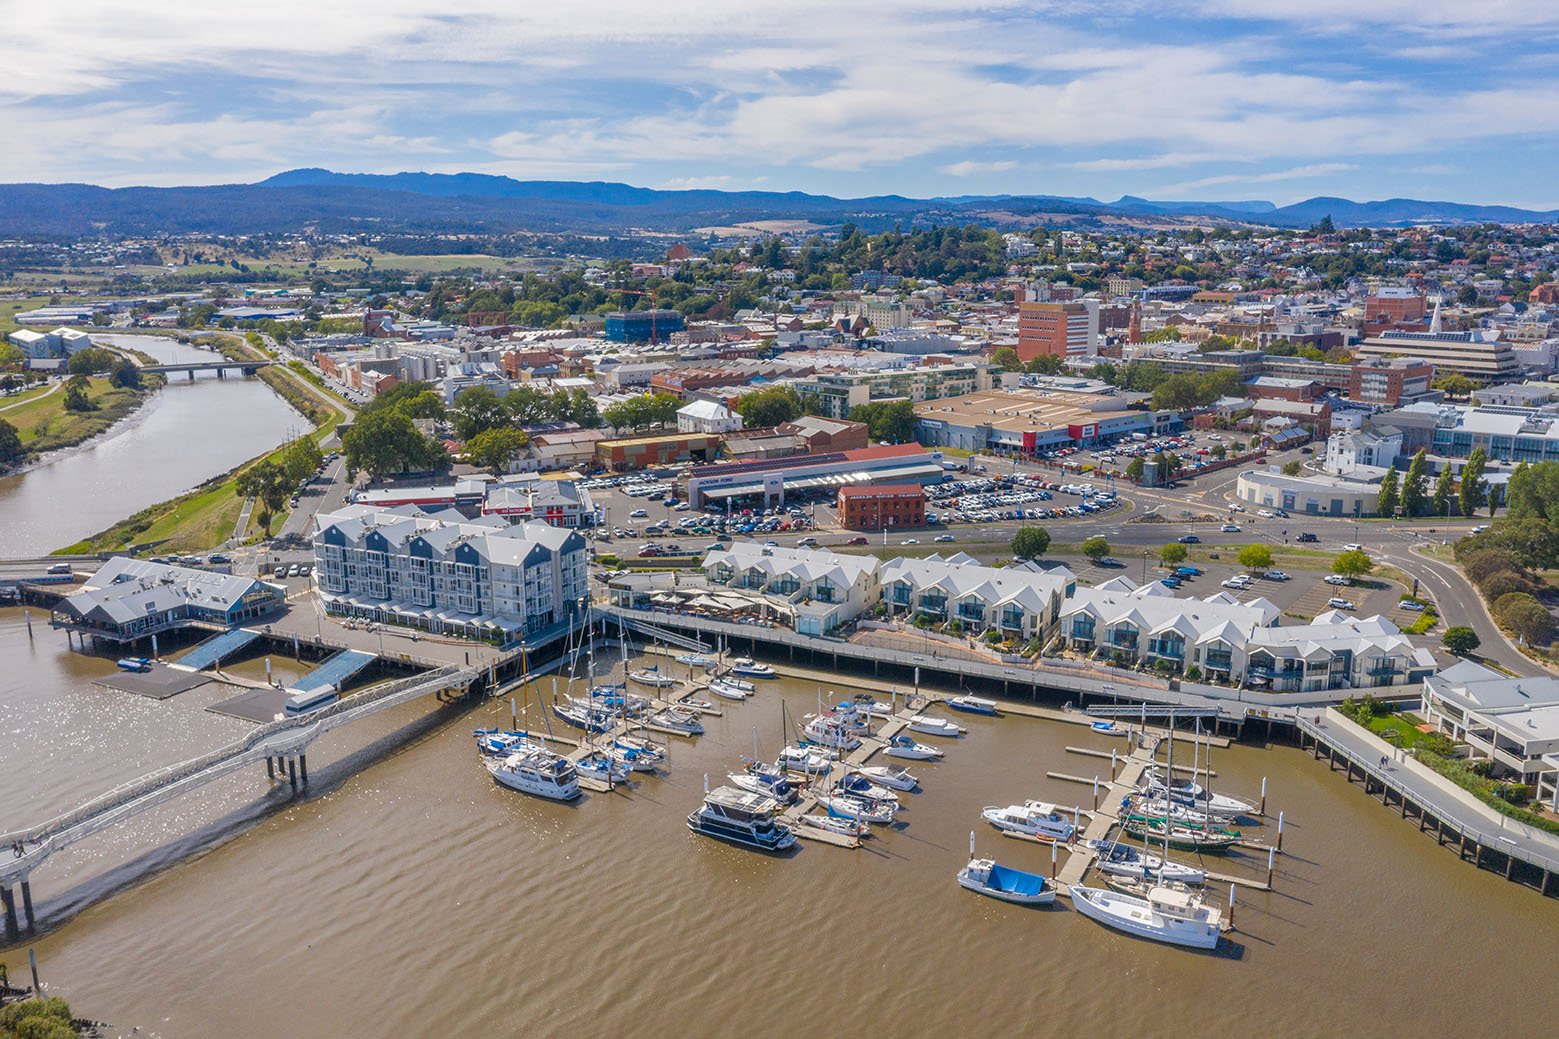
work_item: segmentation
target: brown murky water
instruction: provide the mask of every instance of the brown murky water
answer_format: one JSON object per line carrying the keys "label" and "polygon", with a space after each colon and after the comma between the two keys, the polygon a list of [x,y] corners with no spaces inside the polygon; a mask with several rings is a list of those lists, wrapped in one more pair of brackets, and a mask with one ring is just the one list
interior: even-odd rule
{"label": "brown murky water", "polygon": [[[1011,1035],[1097,1027],[1142,1036],[1240,1031],[1249,1035],[1547,1034],[1559,1006],[1545,952],[1559,932],[1559,904],[1466,865],[1294,749],[1239,747],[1215,753],[1220,788],[1250,795],[1270,775],[1270,806],[1289,815],[1275,894],[1242,893],[1233,943],[1218,957],[1161,947],[1109,932],[1065,908],[1025,910],[966,893],[953,882],[975,828],[981,850],[1015,866],[1048,871],[1048,851],[1002,838],[977,821],[980,807],[1039,797],[1069,804],[1090,797],[1089,788],[1045,779],[1046,769],[1091,775],[1101,766],[1063,747],[1110,743],[1077,727],[1019,719],[975,719],[941,764],[912,766],[923,782],[895,827],[853,853],[807,841],[793,858],[774,860],[689,834],[684,817],[698,802],[705,772],[714,785],[750,750],[755,726],[766,754],[778,746],[782,696],[793,718],[815,704],[814,686],[785,679],[711,720],[699,741],[676,740],[667,775],[565,807],[497,788],[477,763],[469,728],[508,720],[507,702],[457,715],[392,752],[360,749],[430,710],[417,707],[310,751],[315,795],[249,822],[243,810],[267,789],[259,770],[208,788],[201,803],[171,805],[42,868],[34,888],[46,917],[70,920],[36,945],[45,979],[84,1015],[165,1036],[540,1035]],[[70,656],[50,632],[28,647],[16,611],[0,611],[5,716],[0,775],[7,821],[24,805],[29,818],[242,731],[242,724],[204,713],[199,690],[156,705],[86,683],[112,663]],[[215,848],[193,857],[162,843],[199,825]],[[1264,873],[1265,857],[1247,852],[1212,867],[1230,872]],[[379,759],[349,777],[341,760]]]}

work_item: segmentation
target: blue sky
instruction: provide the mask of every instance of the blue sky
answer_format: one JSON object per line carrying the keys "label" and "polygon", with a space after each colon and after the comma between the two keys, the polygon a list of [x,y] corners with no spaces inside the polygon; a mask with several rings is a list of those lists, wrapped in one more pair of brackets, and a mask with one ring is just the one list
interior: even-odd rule
{"label": "blue sky", "polygon": [[1181,3],[905,0],[896,3],[576,0],[546,4],[536,0],[314,0],[235,5],[166,0],[57,0],[8,10],[9,51],[23,58],[0,84],[0,127],[9,153],[3,179],[156,185],[250,181],[299,165],[358,172],[477,171],[527,178],[615,180],[656,187],[711,187],[916,196],[1005,193],[1292,201],[1324,193],[1366,199],[1400,196],[1559,208],[1559,2],[1549,0],[1185,0]]}

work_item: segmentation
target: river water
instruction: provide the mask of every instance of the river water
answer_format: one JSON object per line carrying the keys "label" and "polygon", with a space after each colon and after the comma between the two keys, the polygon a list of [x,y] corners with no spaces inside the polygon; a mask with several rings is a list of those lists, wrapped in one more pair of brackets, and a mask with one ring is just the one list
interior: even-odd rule
{"label": "river water", "polygon": [[[1045,778],[1047,769],[1091,776],[1102,764],[1064,748],[1113,744],[1077,726],[1017,718],[974,719],[940,765],[910,765],[923,780],[894,829],[850,852],[809,841],[790,859],[771,859],[689,834],[684,817],[751,749],[755,729],[766,754],[779,744],[782,698],[792,719],[815,704],[815,685],[784,678],[706,722],[707,736],[674,742],[668,773],[565,807],[498,788],[476,760],[469,728],[508,721],[508,702],[469,709],[413,705],[330,735],[310,750],[311,797],[289,803],[253,768],[49,861],[34,878],[41,913],[59,928],[36,943],[44,979],[83,1015],[163,1036],[574,1035],[578,1036],[1015,1035],[1097,1029],[1145,1037],[1192,1033],[1280,1036],[1550,1033],[1559,1004],[1548,963],[1559,926],[1559,904],[1467,865],[1294,748],[1241,746],[1214,752],[1218,788],[1250,796],[1270,776],[1269,808],[1288,813],[1274,894],[1241,891],[1236,934],[1217,957],[1165,948],[1110,933],[1066,908],[1028,910],[983,899],[955,885],[974,828],[982,851],[1016,867],[1049,871],[1048,850],[1002,838],[978,820],[980,807],[1035,797],[1087,807],[1089,788]],[[199,689],[156,704],[89,684],[113,664],[70,652],[45,628],[28,641],[20,610],[0,610],[0,688],[7,706],[0,752],[0,806],[36,816],[244,731],[202,709],[217,694]],[[1243,851],[1210,867],[1252,877],[1264,872],[1265,856]],[[201,839],[168,847],[167,840],[194,827]],[[416,735],[392,747],[389,737],[405,725]]]}
{"label": "river water", "polygon": [[[43,555],[98,532],[145,507],[173,497],[281,443],[306,425],[302,417],[259,379],[201,373],[192,381],[177,373],[135,413],[87,444],[52,454],[43,464],[0,480],[0,555],[17,558]],[[218,358],[212,353],[165,337],[94,335],[94,341],[135,348],[165,363],[204,362]]]}

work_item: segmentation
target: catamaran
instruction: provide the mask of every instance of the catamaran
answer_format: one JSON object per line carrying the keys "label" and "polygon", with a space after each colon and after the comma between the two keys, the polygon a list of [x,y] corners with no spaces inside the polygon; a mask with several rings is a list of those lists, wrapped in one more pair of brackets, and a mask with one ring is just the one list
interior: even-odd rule
{"label": "catamaran", "polygon": [[530,749],[502,759],[489,759],[485,765],[498,783],[518,791],[554,800],[572,800],[580,795],[577,771],[574,765],[560,755],[541,749]]}
{"label": "catamaran", "polygon": [[1019,805],[1011,805],[1006,807],[988,806],[981,811],[982,818],[999,830],[1021,834],[1042,842],[1050,843],[1070,841],[1076,831],[1072,820],[1061,814],[1053,804],[1031,800]]}
{"label": "catamaran", "polygon": [[687,824],[693,832],[764,851],[775,852],[788,850],[796,844],[797,837],[789,827],[774,819],[779,805],[771,798],[732,787],[720,787],[705,794],[704,804],[688,816]]}

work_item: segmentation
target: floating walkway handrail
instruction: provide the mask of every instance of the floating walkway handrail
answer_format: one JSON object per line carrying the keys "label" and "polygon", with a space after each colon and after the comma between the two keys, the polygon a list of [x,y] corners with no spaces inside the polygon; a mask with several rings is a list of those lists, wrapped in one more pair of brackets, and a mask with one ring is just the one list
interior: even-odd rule
{"label": "floating walkway handrail", "polygon": [[696,651],[705,651],[712,648],[701,640],[664,629],[634,617],[614,614],[627,627],[639,633],[685,649]]}
{"label": "floating walkway handrail", "polygon": [[218,767],[231,761],[236,768],[247,762],[246,755],[279,736],[291,737],[285,743],[305,744],[338,725],[421,696],[435,688],[467,682],[481,674],[484,669],[446,665],[437,670],[374,687],[306,715],[263,724],[239,740],[192,759],[164,767],[113,788],[59,816],[36,825],[0,835],[0,845],[35,844],[130,805],[161,790],[169,789],[192,777],[201,776],[203,782],[231,771]]}
{"label": "floating walkway handrail", "polygon": [[1376,760],[1362,760],[1347,748],[1338,745],[1323,728],[1301,716],[1297,719],[1298,729],[1318,742],[1323,743],[1385,788],[1395,792],[1401,801],[1410,800],[1432,813],[1446,829],[1483,847],[1492,849],[1553,873],[1559,873],[1559,860],[1522,845],[1513,840],[1508,833],[1486,833],[1448,817],[1439,803],[1428,801],[1421,793],[1409,790],[1379,767]]}

